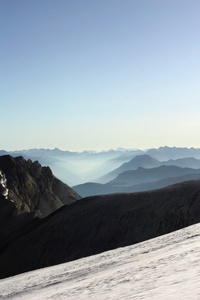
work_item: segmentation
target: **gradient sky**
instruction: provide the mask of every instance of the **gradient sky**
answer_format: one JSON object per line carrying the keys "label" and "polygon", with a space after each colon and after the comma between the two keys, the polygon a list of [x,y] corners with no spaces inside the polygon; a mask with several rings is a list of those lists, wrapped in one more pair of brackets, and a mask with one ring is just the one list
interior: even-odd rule
{"label": "gradient sky", "polygon": [[80,151],[87,149],[100,150],[120,147],[141,149],[168,145],[173,146],[200,147],[200,0],[0,0],[0,108],[1,116],[0,149],[15,150],[34,148],[57,148]]}

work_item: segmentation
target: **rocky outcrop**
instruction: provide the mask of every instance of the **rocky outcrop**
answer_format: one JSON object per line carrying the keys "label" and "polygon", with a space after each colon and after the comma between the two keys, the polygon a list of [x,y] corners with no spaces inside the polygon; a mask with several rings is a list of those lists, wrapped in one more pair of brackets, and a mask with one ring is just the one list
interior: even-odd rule
{"label": "rocky outcrop", "polygon": [[49,167],[42,167],[37,161],[33,162],[30,160],[26,160],[22,157],[17,157],[15,158],[8,155],[0,156],[0,168],[1,176],[6,182],[8,197],[16,206],[16,213],[19,214],[26,212],[31,212],[40,217],[44,217],[51,213],[65,204],[70,204],[81,198],[78,194],[68,186],[56,178],[52,173]]}
{"label": "rocky outcrop", "polygon": [[0,260],[1,269],[0,272],[0,277],[4,277],[35,269],[44,267],[72,260],[140,242],[160,235],[168,233],[195,223],[200,222],[200,181],[192,181],[175,185],[158,190],[131,194],[120,194],[108,195],[85,198],[76,202],[69,206],[64,206],[46,218],[40,219],[39,223],[31,224],[28,231],[13,242],[8,245],[1,251]]}

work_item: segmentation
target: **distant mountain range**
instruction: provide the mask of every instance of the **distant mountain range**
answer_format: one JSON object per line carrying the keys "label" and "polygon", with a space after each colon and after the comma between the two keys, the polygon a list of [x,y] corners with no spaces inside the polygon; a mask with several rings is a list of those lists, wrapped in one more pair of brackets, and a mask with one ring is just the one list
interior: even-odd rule
{"label": "distant mountain range", "polygon": [[129,161],[125,163],[124,163],[119,167],[105,175],[98,179],[97,180],[98,183],[105,183],[113,179],[125,171],[130,170],[136,170],[138,167],[149,168],[157,167],[161,165],[161,164],[162,163],[157,160],[146,154],[142,154],[144,155],[140,155],[136,156]]}
{"label": "distant mountain range", "polygon": [[[55,176],[64,182],[71,186],[77,185],[82,183],[89,182],[105,183],[115,178],[119,173],[113,177],[103,177],[107,174],[122,166],[122,164],[130,162],[135,157],[141,155],[147,155],[151,156],[151,159],[155,159],[160,162],[188,158],[200,159],[200,149],[192,148],[162,147],[161,148],[144,150],[136,149],[122,149],[103,151],[100,152],[90,151],[77,152],[63,151],[57,148],[51,150],[49,149],[33,149],[17,151],[10,151],[0,150],[0,155],[10,154],[15,157],[18,156],[22,156],[26,159],[36,160],[43,166],[49,166],[52,170]],[[151,168],[158,166],[159,165],[138,165],[138,167]],[[194,168],[195,162],[190,164],[189,161],[184,167]],[[184,165],[177,165],[182,167]]]}
{"label": "distant mountain range", "polygon": [[[137,149],[122,149],[103,151],[100,152],[90,151],[77,152],[63,151],[57,148],[53,149],[33,149],[8,152],[1,149],[0,154],[4,155],[8,153],[15,157],[22,156],[26,159],[36,160],[43,166],[47,166],[51,168],[56,177],[73,187],[76,192],[82,196],[90,196],[100,194],[106,194],[122,192],[128,192],[143,191],[163,187],[175,183],[199,178],[200,160],[200,149],[190,148],[162,147],[156,149],[141,150]],[[183,170],[174,168],[171,166],[182,168]],[[169,168],[160,168],[165,166],[169,166]],[[184,168],[193,169],[188,171]],[[148,172],[147,169],[153,169]]]}
{"label": "distant mountain range", "polygon": [[[103,176],[96,182],[90,182],[72,187],[81,195],[85,197],[90,196],[101,194],[107,194],[123,192],[131,192],[142,191],[160,188],[168,185],[194,179],[200,179],[200,159],[192,158],[181,158],[181,159],[165,161],[161,162],[145,154],[146,155],[140,155],[135,157],[128,162],[123,164],[118,168],[107,174]],[[107,180],[109,182],[102,184],[98,182],[104,182]],[[194,168],[188,167],[190,166]]]}
{"label": "distant mountain range", "polygon": [[124,187],[132,185],[150,182],[154,182],[162,179],[175,177],[196,173],[194,174],[200,173],[200,169],[195,170],[190,168],[182,168],[175,166],[166,166],[164,165],[159,167],[148,169],[147,169],[140,167],[136,170],[129,170],[124,172],[120,174],[113,180],[108,183],[109,185],[116,186],[122,186]]}
{"label": "distant mountain range", "polygon": [[139,155],[135,157],[128,162],[124,163],[118,168],[107,174],[98,179],[97,180],[98,183],[105,183],[110,181],[117,177],[119,175],[126,171],[132,170],[136,170],[140,167],[147,169],[154,168],[161,166],[177,166],[183,168],[188,168],[199,169],[200,167],[200,159],[197,159],[192,157],[186,158],[182,158],[174,160],[162,161],[162,162],[157,160],[146,154],[142,155]]}
{"label": "distant mountain range", "polygon": [[157,149],[156,148],[148,149],[145,153],[156,159],[160,161],[164,161],[172,159],[175,159],[193,157],[199,159],[200,159],[200,149],[191,147],[193,148],[170,147],[164,146],[166,147],[161,147]]}
{"label": "distant mountain range", "polygon": [[[79,185],[73,187],[73,189],[83,197],[98,195],[110,194],[117,193],[129,193],[145,191],[159,189],[174,184],[192,180],[200,180],[200,169],[196,174],[194,169],[186,169],[186,174],[185,175],[172,177],[168,177],[155,181],[145,182],[127,185],[124,185],[123,182],[112,184],[112,182],[105,184],[93,183],[91,182]],[[145,173],[142,174],[145,176],[146,169],[139,170],[139,174],[141,170]],[[136,175],[137,173],[138,169],[137,171],[136,169]],[[190,173],[190,171],[192,172],[194,173]],[[141,181],[141,179],[137,181]],[[184,169],[183,172],[184,174]]]}
{"label": "distant mountain range", "polygon": [[142,152],[143,151],[137,150],[130,150],[126,151],[122,150],[113,150],[98,152],[91,151],[77,152],[63,151],[56,148],[51,150],[49,149],[33,149],[17,151],[9,151],[1,150],[0,155],[10,154],[15,157],[22,156],[26,159],[30,159],[34,161],[38,161],[43,166],[49,166],[52,170],[55,175],[61,180],[71,186],[75,184],[92,180],[97,177],[101,176],[117,167],[122,163],[129,160],[134,156]]}

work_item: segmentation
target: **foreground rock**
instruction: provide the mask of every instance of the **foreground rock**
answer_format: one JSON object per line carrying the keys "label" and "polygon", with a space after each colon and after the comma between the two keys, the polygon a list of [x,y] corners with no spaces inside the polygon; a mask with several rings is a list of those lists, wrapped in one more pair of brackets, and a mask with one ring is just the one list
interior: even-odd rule
{"label": "foreground rock", "polygon": [[31,270],[61,263],[103,252],[109,250],[133,244],[164,234],[171,232],[195,223],[200,222],[200,181],[192,181],[179,184],[158,190],[131,194],[121,194],[109,195],[86,198],[76,202],[69,206],[63,206],[57,211],[33,225],[26,234],[22,234],[20,238],[6,246],[1,253],[0,260],[1,269],[0,276],[5,277]]}

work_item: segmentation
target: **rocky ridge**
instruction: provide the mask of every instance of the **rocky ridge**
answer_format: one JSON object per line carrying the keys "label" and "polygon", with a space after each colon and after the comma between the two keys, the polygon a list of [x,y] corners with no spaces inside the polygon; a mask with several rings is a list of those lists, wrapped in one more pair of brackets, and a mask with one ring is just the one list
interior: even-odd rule
{"label": "rocky ridge", "polygon": [[[9,199],[16,205],[16,213],[19,214],[27,212],[31,212],[40,217],[44,217],[66,204],[68,205],[81,198],[79,195],[67,185],[56,178],[49,167],[42,167],[38,161],[32,162],[30,159],[26,160],[22,157],[13,157],[9,155],[0,156],[0,169],[1,189],[7,189],[7,197]],[[7,188],[5,186],[6,183]]]}

